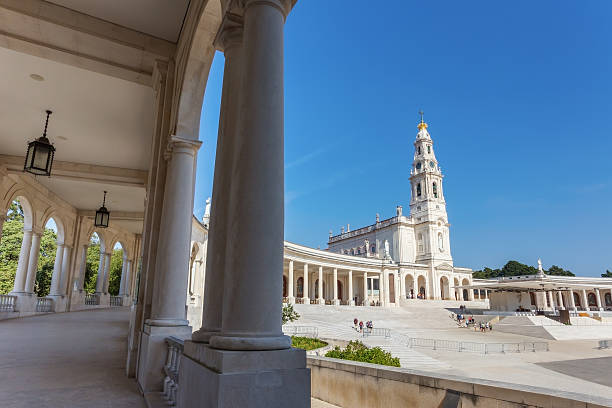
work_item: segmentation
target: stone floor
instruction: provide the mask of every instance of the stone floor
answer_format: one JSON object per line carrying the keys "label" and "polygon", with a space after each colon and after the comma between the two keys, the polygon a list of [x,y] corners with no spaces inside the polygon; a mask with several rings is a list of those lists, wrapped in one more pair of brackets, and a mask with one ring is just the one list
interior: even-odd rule
{"label": "stone floor", "polygon": [[128,325],[128,309],[124,308],[107,309],[38,316],[0,322],[0,406],[5,407],[71,408],[124,407],[137,408],[146,406],[134,380],[125,377],[126,340]]}

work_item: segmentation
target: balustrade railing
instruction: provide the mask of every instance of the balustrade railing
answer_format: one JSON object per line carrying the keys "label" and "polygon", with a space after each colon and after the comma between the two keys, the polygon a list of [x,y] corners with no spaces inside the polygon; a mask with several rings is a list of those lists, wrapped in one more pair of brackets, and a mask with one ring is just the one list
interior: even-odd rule
{"label": "balustrade railing", "polygon": [[110,305],[111,307],[115,307],[122,306],[122,300],[123,300],[121,296],[110,296]]}
{"label": "balustrade railing", "polygon": [[0,311],[3,312],[14,312],[15,308],[16,296],[0,294]]}
{"label": "balustrade railing", "polygon": [[95,294],[86,294],[85,297],[85,305],[98,305],[99,303],[99,297]]}
{"label": "balustrade railing", "polygon": [[283,326],[283,331],[286,335],[295,336],[301,336],[317,338],[318,336],[318,328],[314,326]]}
{"label": "balustrade railing", "polygon": [[379,337],[390,338],[391,336],[391,330],[387,328],[368,328],[364,327],[362,333],[361,333],[363,337]]}
{"label": "balustrade railing", "polygon": [[44,297],[39,297],[37,300],[36,308],[36,312],[52,312],[53,308],[53,299],[48,298]]}
{"label": "balustrade railing", "polygon": [[472,352],[484,354],[501,353],[513,353],[526,352],[549,351],[549,346],[548,342],[532,342],[510,343],[490,343],[464,342],[448,340],[421,338],[409,338],[401,335],[400,340],[411,348],[428,348],[434,350],[444,350],[462,352]]}
{"label": "balustrade railing", "polygon": [[179,371],[180,361],[183,351],[184,345],[184,341],[175,337],[169,337],[164,340],[168,347],[166,364],[164,366],[164,372],[166,376],[164,380],[163,393],[164,398],[168,401],[168,405],[172,406],[176,405],[176,399],[178,394],[179,380]]}

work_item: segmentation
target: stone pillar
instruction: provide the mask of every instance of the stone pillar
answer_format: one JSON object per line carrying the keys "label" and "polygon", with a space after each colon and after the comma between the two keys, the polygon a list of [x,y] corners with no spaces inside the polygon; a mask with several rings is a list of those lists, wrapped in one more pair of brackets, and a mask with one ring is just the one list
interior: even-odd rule
{"label": "stone pillar", "polygon": [[112,253],[105,253],[104,270],[103,291],[104,294],[108,294],[108,288],[109,284],[110,274],[111,259]]}
{"label": "stone pillar", "polygon": [[333,268],[333,303],[334,305],[338,305],[340,304],[340,300],[338,298],[338,283],[337,268]]}
{"label": "stone pillar", "polygon": [[393,274],[394,278],[394,303],[397,308],[399,305],[400,293],[399,286],[399,272],[395,271]]}
{"label": "stone pillar", "polygon": [[402,276],[402,274],[399,274],[399,276],[400,282],[399,280],[400,288],[400,295],[402,300],[406,299],[407,297],[407,291],[405,279],[405,276]]}
{"label": "stone pillar", "polygon": [[54,266],[51,283],[49,295],[53,296],[56,295],[61,295],[61,289],[60,291],[61,283],[62,265],[62,261],[64,253],[64,245],[59,243],[58,242],[55,258]]}
{"label": "stone pillar", "polygon": [[81,253],[81,259],[79,275],[78,282],[78,290],[81,291],[84,289],[84,284],[85,276],[87,265],[87,257],[88,245],[84,245],[82,248]]}
{"label": "stone pillar", "polygon": [[163,367],[167,350],[164,338],[171,336],[183,339],[191,338],[192,331],[186,316],[185,300],[187,295],[190,258],[193,205],[196,159],[196,154],[202,142],[171,135],[168,145],[167,159],[169,160],[166,175],[159,235],[156,258],[154,285],[150,319],[145,320],[142,331],[139,351],[138,382],[143,393],[162,390],[164,380]]}
{"label": "stone pillar", "polygon": [[559,310],[563,310],[565,309],[563,300],[562,291],[557,291],[557,295],[558,305]]}
{"label": "stone pillar", "polygon": [[[224,278],[228,264],[226,250],[233,250],[228,234],[232,215],[230,211],[235,200],[243,199],[232,195],[232,173],[236,165],[238,145],[238,130],[242,66],[242,25],[235,23],[225,24],[217,38],[218,45],[223,49],[225,60],[218,134],[213,184],[213,188],[208,237],[203,306],[202,327],[192,335],[192,341],[208,343],[211,336],[220,333],[222,325]],[[293,303],[294,296],[290,294],[289,303]],[[290,289],[294,283],[290,280]]]}
{"label": "stone pillar", "polygon": [[488,298],[488,291],[489,290],[485,289],[485,300],[489,299]]}
{"label": "stone pillar", "polygon": [[95,293],[99,294],[103,293],[104,284],[105,262],[106,257],[104,252],[100,252],[99,263],[97,274],[96,287]]}
{"label": "stone pillar", "polygon": [[246,0],[238,4],[244,5],[244,20],[243,69],[238,140],[238,156],[232,176],[232,197],[230,226],[228,235],[227,260],[224,282],[222,324],[221,333],[210,337],[209,345],[186,342],[180,370],[191,380],[180,386],[177,406],[205,406],[213,408],[226,408],[239,406],[244,408],[289,406],[303,408],[310,407],[310,373],[306,366],[305,350],[291,349],[290,337],[283,335],[281,325],[281,308],[282,282],[278,274],[283,269],[284,215],[283,32],[284,20],[292,2],[279,0]]}
{"label": "stone pillar", "polygon": [[308,274],[309,276],[308,268],[308,264],[304,263],[303,274],[303,302],[304,304],[308,304],[310,303],[309,294],[309,290],[308,292],[309,287]]}
{"label": "stone pillar", "polygon": [[585,289],[582,289],[581,292],[581,302],[584,308],[584,310],[589,311],[590,309],[588,302],[588,299],[587,294]]}
{"label": "stone pillar", "polygon": [[122,268],[121,275],[119,292],[119,296],[124,296],[125,294],[125,286],[126,270],[127,258],[123,257],[122,262]]}
{"label": "stone pillar", "polygon": [[473,289],[469,289],[468,292],[468,296],[470,301],[474,301],[474,291]]}
{"label": "stone pillar", "polygon": [[384,306],[388,306],[389,302],[388,283],[388,275],[386,270],[383,270],[383,272],[379,274],[379,300],[381,305]]}
{"label": "stone pillar", "polygon": [[32,242],[30,250],[28,266],[27,274],[24,292],[32,294],[33,292],[36,278],[36,274],[38,267],[38,262],[40,250],[40,242],[42,233],[34,232],[32,234]]}
{"label": "stone pillar", "polygon": [[294,287],[294,262],[293,260],[289,260],[288,275],[288,303],[290,304],[294,304],[295,302]]}
{"label": "stone pillar", "polygon": [[348,270],[348,305],[353,306],[355,305],[353,291],[353,279],[352,270]]}
{"label": "stone pillar", "polygon": [[325,304],[325,300],[323,294],[323,267],[319,265],[318,272],[318,294],[317,303],[320,304]]}
{"label": "stone pillar", "polygon": [[25,292],[25,285],[27,274],[29,262],[29,258],[32,244],[32,238],[33,234],[31,230],[24,231],[24,233],[21,246],[16,274],[14,283],[13,294],[17,293],[21,293]]}
{"label": "stone pillar", "polygon": [[364,277],[364,298],[363,303],[364,301],[364,306],[369,306],[368,284],[368,277],[367,272],[364,272],[363,279]]}
{"label": "stone pillar", "polygon": [[72,247],[65,245],[62,260],[62,271],[60,287],[61,293],[63,295],[68,295],[68,284],[70,276],[70,269],[71,253]]}
{"label": "stone pillar", "polygon": [[575,303],[574,294],[573,290],[569,290],[568,294],[569,296],[569,303],[571,311],[576,312],[577,310]]}
{"label": "stone pillar", "polygon": [[127,297],[131,297],[132,293],[133,270],[133,261],[129,259],[127,261],[126,271],[125,290],[125,296]]}
{"label": "stone pillar", "polygon": [[555,305],[553,293],[552,291],[547,291],[548,300],[551,310],[555,311]]}
{"label": "stone pillar", "polygon": [[599,311],[603,311],[602,303],[601,299],[600,290],[597,288],[595,288],[596,301],[597,305],[597,310]]}

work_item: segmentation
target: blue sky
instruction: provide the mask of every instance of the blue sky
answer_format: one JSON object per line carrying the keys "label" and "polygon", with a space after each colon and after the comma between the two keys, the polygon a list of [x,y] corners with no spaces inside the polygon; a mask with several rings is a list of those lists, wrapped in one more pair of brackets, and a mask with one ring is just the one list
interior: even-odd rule
{"label": "blue sky", "polygon": [[[596,276],[612,267],[612,250],[610,206],[612,199],[612,120],[612,24],[612,1],[596,0],[586,2],[530,1],[499,2],[483,1],[388,1],[380,8],[370,1],[300,0],[287,20],[285,35],[285,138],[286,240],[325,249],[330,228],[336,233],[349,222],[353,228],[373,223],[377,212],[383,217],[393,216],[396,204],[409,208],[409,174],[419,108],[424,110],[438,159],[445,175],[444,188],[451,229],[452,254],[456,265],[475,268],[500,267],[510,258],[534,265],[540,256],[546,268],[555,263],[580,275]],[[198,157],[195,214],[202,216],[205,200],[211,193],[224,56],[218,54],[212,67],[204,103],[200,135],[203,144]]]}

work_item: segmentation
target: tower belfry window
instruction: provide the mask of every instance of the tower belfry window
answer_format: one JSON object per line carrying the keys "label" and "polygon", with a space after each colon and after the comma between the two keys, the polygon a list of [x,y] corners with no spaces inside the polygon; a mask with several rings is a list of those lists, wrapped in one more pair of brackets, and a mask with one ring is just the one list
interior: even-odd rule
{"label": "tower belfry window", "polygon": [[429,145],[427,145],[427,151],[429,155],[431,152],[431,146]]}
{"label": "tower belfry window", "polygon": [[438,197],[437,183],[433,182],[433,193],[435,198],[439,198]]}
{"label": "tower belfry window", "polygon": [[421,191],[421,185],[419,182],[417,185],[417,196],[420,197],[422,192]]}
{"label": "tower belfry window", "polygon": [[421,155],[421,148],[419,145],[417,148],[417,154],[420,155]]}

